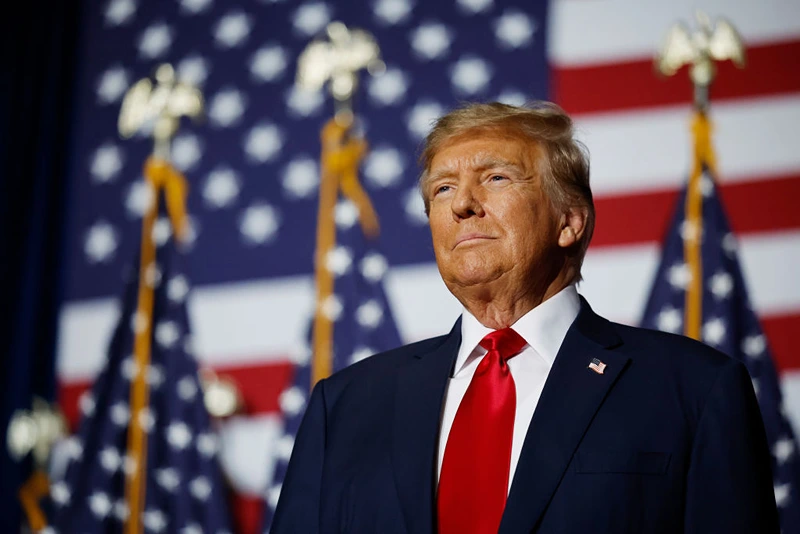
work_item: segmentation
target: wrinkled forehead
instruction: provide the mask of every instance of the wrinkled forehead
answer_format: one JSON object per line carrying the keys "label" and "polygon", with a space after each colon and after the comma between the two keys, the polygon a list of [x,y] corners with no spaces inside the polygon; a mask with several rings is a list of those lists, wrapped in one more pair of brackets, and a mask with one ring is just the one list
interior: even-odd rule
{"label": "wrinkled forehead", "polygon": [[458,170],[467,168],[477,170],[499,167],[518,167],[522,170],[540,170],[542,152],[540,143],[531,138],[518,128],[493,126],[495,127],[477,127],[446,137],[433,146],[426,147],[425,175],[457,172]]}

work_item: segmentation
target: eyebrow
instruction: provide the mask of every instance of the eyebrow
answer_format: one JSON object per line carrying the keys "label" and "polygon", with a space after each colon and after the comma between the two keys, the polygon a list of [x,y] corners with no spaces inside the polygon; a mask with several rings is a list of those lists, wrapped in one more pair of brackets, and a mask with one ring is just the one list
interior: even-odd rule
{"label": "eyebrow", "polygon": [[[493,168],[508,168],[521,170],[521,166],[519,164],[503,159],[495,157],[486,157],[473,162],[470,162],[473,170],[480,172]],[[433,172],[429,172],[426,177],[426,182],[430,182],[438,179],[450,177],[456,174],[456,170],[452,168],[447,168]]]}

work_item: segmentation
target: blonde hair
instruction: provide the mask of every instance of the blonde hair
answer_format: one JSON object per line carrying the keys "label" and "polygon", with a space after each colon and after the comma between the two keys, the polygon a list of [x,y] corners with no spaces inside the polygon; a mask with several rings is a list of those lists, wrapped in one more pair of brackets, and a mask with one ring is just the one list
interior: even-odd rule
{"label": "blonde hair", "polygon": [[554,209],[563,213],[574,207],[586,208],[587,214],[583,234],[571,261],[575,271],[575,281],[580,279],[580,269],[593,233],[595,222],[595,212],[590,184],[590,171],[588,151],[582,143],[575,139],[572,120],[561,107],[551,102],[535,101],[521,108],[496,102],[468,104],[452,111],[437,120],[427,137],[419,161],[423,171],[418,182],[427,214],[431,203],[424,186],[431,163],[437,152],[449,141],[466,133],[499,131],[515,134],[531,141],[532,148],[541,150],[544,156],[541,169],[543,187]]}

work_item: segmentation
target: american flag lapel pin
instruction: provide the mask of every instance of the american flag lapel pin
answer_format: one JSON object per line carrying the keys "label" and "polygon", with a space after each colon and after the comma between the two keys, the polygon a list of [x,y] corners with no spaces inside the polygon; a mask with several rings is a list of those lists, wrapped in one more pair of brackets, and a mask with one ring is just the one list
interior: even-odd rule
{"label": "american flag lapel pin", "polygon": [[597,358],[593,358],[588,366],[588,368],[598,374],[603,374],[607,365]]}

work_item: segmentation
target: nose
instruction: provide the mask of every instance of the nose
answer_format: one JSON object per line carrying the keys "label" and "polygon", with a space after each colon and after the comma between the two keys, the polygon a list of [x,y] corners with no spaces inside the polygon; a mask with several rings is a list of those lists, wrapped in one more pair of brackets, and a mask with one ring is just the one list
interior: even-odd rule
{"label": "nose", "polygon": [[452,201],[451,207],[454,219],[457,221],[469,218],[474,216],[483,217],[485,214],[480,197],[480,192],[476,190],[477,185],[469,184],[460,184],[456,191]]}

